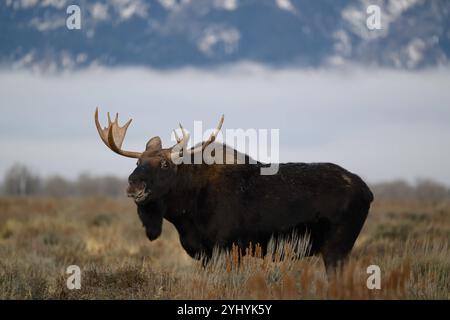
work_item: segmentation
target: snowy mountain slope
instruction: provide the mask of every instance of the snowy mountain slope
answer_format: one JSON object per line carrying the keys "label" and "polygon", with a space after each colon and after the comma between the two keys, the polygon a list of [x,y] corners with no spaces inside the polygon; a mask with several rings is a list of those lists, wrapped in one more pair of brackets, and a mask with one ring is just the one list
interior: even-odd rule
{"label": "snowy mountain slope", "polygon": [[[4,67],[53,69],[74,68],[98,64],[110,66],[125,65],[142,65],[157,68],[173,68],[183,66],[208,66],[239,61],[252,61],[270,65],[322,66],[352,62],[410,69],[447,64],[450,54],[450,2],[446,0],[322,0],[318,1],[270,0],[124,0],[99,1],[37,0],[5,0],[0,3],[0,62]],[[381,7],[382,30],[371,30],[366,27],[366,7],[375,3]],[[81,30],[67,30],[66,25],[66,7],[75,3],[81,7]]]}

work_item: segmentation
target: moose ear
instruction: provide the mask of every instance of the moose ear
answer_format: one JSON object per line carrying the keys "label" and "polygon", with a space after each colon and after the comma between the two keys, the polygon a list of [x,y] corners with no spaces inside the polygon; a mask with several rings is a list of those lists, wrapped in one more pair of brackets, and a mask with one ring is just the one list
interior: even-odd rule
{"label": "moose ear", "polygon": [[158,151],[162,149],[162,144],[161,140],[159,136],[157,136],[152,138],[147,142],[146,147],[146,151]]}

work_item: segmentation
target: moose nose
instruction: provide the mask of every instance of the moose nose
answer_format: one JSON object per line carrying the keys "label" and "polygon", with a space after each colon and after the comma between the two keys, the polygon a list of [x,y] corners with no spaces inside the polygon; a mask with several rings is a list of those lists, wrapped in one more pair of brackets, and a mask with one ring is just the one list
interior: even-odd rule
{"label": "moose nose", "polygon": [[130,186],[132,185],[129,185],[126,190],[128,198],[129,197],[134,197],[135,193],[134,190],[135,189]]}
{"label": "moose nose", "polygon": [[146,184],[143,182],[138,181],[134,181],[130,180],[129,183],[129,184],[126,190],[128,197],[136,198],[136,197],[145,192]]}

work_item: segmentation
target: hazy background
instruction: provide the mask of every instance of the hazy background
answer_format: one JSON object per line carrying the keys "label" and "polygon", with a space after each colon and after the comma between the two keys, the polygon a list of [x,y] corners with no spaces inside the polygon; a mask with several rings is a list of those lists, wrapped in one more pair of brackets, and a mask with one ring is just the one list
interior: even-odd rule
{"label": "hazy background", "polygon": [[2,2],[2,43],[0,51],[0,177],[15,163],[20,162],[41,176],[59,175],[73,180],[83,172],[99,175],[127,176],[135,166],[134,160],[118,156],[104,146],[97,134],[93,118],[95,107],[100,106],[100,119],[106,124],[106,111],[121,113],[122,123],[129,118],[134,119],[124,143],[126,149],[141,151],[150,137],[160,135],[165,147],[172,145],[170,134],[180,121],[192,131],[194,120],[202,120],[207,128],[215,126],[220,115],[225,114],[224,128],[280,129],[280,156],[282,162],[334,162],[360,175],[372,183],[401,179],[412,182],[419,178],[429,178],[450,186],[450,127],[449,8],[447,1],[374,1],[382,7],[383,30],[369,32],[365,25],[367,1],[110,1],[74,1],[82,8],[82,30],[70,32],[65,26],[67,1],[10,1]]}
{"label": "hazy background", "polygon": [[1,72],[0,77],[0,103],[6,110],[0,119],[1,173],[18,160],[45,175],[58,174],[73,178],[83,171],[99,174],[127,175],[135,165],[133,160],[118,156],[104,146],[95,130],[93,114],[96,106],[100,106],[100,118],[106,125],[106,111],[114,112],[119,111],[124,122],[130,117],[134,119],[124,144],[127,149],[141,151],[150,137],[160,134],[166,147],[174,144],[170,139],[171,129],[176,128],[179,121],[193,131],[193,120],[203,120],[206,128],[214,127],[221,113],[226,115],[224,128],[280,128],[280,156],[282,161],[329,161],[338,163],[374,182],[389,179],[427,177],[450,184],[450,124],[450,73],[447,69],[418,71],[363,70],[356,68],[345,70],[273,70],[262,67],[242,65],[213,71],[185,70],[170,72],[135,69],[103,69],[87,70],[61,75],[33,75],[26,72]]}

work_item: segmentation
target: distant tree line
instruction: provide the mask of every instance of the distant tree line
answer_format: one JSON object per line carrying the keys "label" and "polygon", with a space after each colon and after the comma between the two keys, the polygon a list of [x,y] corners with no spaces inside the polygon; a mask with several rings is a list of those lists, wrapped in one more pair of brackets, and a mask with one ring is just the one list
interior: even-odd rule
{"label": "distant tree line", "polygon": [[21,164],[15,164],[5,174],[0,192],[4,195],[21,195],[25,196],[34,195],[61,196],[77,196],[100,195],[115,197],[125,195],[125,190],[127,183],[126,179],[120,178],[113,176],[95,176],[85,173],[79,175],[77,179],[71,180],[65,178],[57,175],[42,178],[27,167]]}
{"label": "distant tree line", "polygon": [[450,190],[447,186],[429,179],[418,179],[415,184],[411,184],[402,180],[398,180],[389,182],[374,184],[370,186],[375,196],[380,199],[393,200],[426,200],[431,201],[450,200]]}
{"label": "distant tree line", "polygon": [[[73,180],[69,180],[60,176],[53,176],[42,178],[27,167],[20,164],[14,164],[6,173],[0,191],[2,195],[25,195],[68,196],[84,196],[99,195],[115,197],[119,197],[124,196],[127,183],[126,179],[113,176],[95,176],[85,173],[79,175],[77,179]],[[414,185],[402,180],[398,180],[384,183],[373,184],[370,186],[376,198],[380,199],[395,200],[427,200],[438,201],[446,199],[450,201],[450,189],[446,186],[431,180],[423,179],[419,179]]]}

